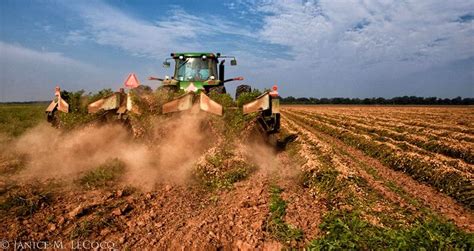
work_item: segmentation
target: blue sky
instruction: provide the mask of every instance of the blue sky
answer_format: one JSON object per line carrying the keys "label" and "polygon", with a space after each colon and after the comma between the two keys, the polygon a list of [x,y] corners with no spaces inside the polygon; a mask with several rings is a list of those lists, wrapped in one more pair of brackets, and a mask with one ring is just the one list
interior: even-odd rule
{"label": "blue sky", "polygon": [[[0,6],[0,101],[46,100],[52,97],[54,86],[59,85],[64,89],[94,91],[104,88],[119,89],[128,73],[135,72],[142,83],[156,88],[159,84],[147,81],[146,77],[170,75],[170,71],[161,67],[161,62],[173,51],[202,51],[219,52],[237,57],[239,65],[227,68],[227,76],[244,76],[246,83],[262,89],[278,83],[282,96],[345,97],[390,97],[404,95],[450,97],[474,97],[474,1],[398,0],[375,1],[371,0],[267,1],[100,1],[2,0]],[[233,90],[237,84],[229,83],[226,88]]]}

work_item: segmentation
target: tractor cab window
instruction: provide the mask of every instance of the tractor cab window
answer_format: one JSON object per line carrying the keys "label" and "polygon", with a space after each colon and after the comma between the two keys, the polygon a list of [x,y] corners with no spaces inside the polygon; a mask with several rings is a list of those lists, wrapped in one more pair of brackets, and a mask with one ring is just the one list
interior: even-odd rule
{"label": "tractor cab window", "polygon": [[180,60],[182,59],[177,60],[177,69],[175,78],[180,81],[203,81],[208,80],[212,76],[216,76],[213,69],[212,64],[212,60],[208,59],[204,60],[201,58],[188,58]]}

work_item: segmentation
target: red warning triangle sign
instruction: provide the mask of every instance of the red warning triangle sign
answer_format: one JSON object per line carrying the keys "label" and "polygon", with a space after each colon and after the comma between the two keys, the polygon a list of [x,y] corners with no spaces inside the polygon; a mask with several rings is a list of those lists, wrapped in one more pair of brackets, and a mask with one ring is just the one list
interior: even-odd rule
{"label": "red warning triangle sign", "polygon": [[135,88],[139,86],[140,84],[138,80],[138,79],[134,73],[130,73],[124,83],[125,87],[130,88]]}

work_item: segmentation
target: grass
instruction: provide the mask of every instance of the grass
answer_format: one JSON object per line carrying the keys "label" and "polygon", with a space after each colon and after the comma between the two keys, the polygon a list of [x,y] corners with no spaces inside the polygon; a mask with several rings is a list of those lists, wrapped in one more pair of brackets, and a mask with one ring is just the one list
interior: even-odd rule
{"label": "grass", "polygon": [[324,236],[311,242],[308,247],[311,250],[375,250],[382,249],[409,250],[413,249],[422,250],[472,250],[474,247],[474,235],[462,232],[453,225],[436,218],[430,219],[424,222],[419,222],[409,227],[392,229],[375,226],[363,220],[360,212],[355,212],[333,211],[326,216],[323,222],[320,226],[321,231],[326,234]]}
{"label": "grass", "polygon": [[276,186],[272,186],[270,190],[270,205],[269,207],[270,211],[270,215],[266,226],[266,230],[276,239],[283,242],[288,243],[292,241],[299,241],[303,239],[303,231],[285,222],[284,218],[286,214],[286,203],[281,197],[282,189]]}
{"label": "grass", "polygon": [[13,137],[17,137],[23,133],[28,129],[36,125],[42,121],[46,121],[45,116],[45,110],[48,104],[42,103],[33,103],[31,104],[0,104],[0,134],[4,134]]}
{"label": "grass", "polygon": [[75,222],[73,227],[69,234],[70,239],[79,239],[88,237],[92,234],[96,233],[100,233],[101,230],[105,228],[110,228],[112,229],[117,228],[118,224],[117,220],[111,215],[111,211],[115,208],[120,207],[127,203],[122,200],[118,200],[120,201],[115,201],[110,204],[103,205],[98,207],[94,209],[94,214],[87,216],[86,215],[82,221]]}
{"label": "grass", "polygon": [[104,163],[95,169],[87,172],[77,181],[79,184],[87,188],[92,189],[98,188],[105,187],[111,184],[117,180],[123,173],[125,169],[124,163],[117,159],[113,159]]}
{"label": "grass", "polygon": [[44,206],[51,203],[52,195],[51,191],[45,188],[39,188],[39,186],[34,185],[32,186],[20,187],[11,190],[7,192],[0,203],[0,211],[11,212],[18,216],[25,216],[32,215]]}
{"label": "grass", "polygon": [[238,167],[225,172],[223,175],[215,177],[209,177],[205,178],[201,177],[199,178],[203,184],[207,187],[211,189],[230,189],[234,183],[243,180],[248,177],[251,171],[248,168],[244,167]]}
{"label": "grass", "polygon": [[116,226],[116,222],[112,216],[104,215],[103,211],[99,211],[101,212],[96,213],[93,217],[86,220],[75,223],[70,233],[70,239],[76,239],[85,238],[89,236],[94,233],[99,233],[101,229],[106,228],[113,228]]}
{"label": "grass", "polygon": [[254,171],[256,170],[256,166],[252,163],[248,163],[247,160],[239,156],[235,152],[235,148],[233,144],[222,144],[215,153],[207,155],[204,163],[197,164],[193,174],[198,183],[202,184],[207,188],[211,190],[220,189],[231,189],[234,183],[245,179]]}
{"label": "grass", "polygon": [[70,235],[70,239],[83,238],[88,237],[93,231],[93,224],[89,221],[83,221],[81,222],[75,223]]}

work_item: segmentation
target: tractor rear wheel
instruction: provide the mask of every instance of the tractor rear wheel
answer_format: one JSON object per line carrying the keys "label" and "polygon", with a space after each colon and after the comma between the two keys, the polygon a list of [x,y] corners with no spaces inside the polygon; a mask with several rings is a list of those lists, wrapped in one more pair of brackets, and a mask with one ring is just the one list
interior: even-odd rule
{"label": "tractor rear wheel", "polygon": [[47,121],[54,127],[59,127],[60,121],[59,115],[57,109],[55,108],[54,110],[48,113],[47,114]]}
{"label": "tractor rear wheel", "polygon": [[252,91],[252,90],[251,86],[247,85],[240,85],[238,86],[237,86],[236,90],[235,99],[237,100],[242,93],[247,93]]}

